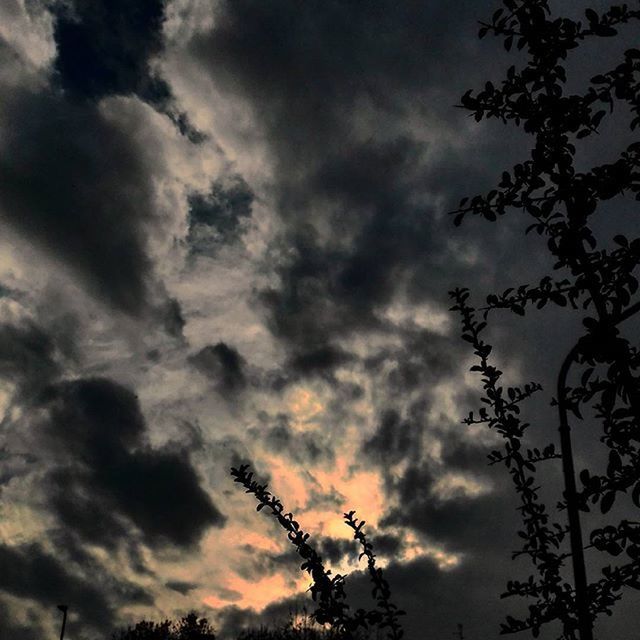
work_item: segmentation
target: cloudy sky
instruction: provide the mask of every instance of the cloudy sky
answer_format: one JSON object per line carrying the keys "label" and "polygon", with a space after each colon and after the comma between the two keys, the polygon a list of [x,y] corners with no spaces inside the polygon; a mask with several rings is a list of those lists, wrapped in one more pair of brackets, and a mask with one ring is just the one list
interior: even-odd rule
{"label": "cloudy sky", "polygon": [[[59,623],[58,602],[70,605],[69,638],[103,638],[116,628],[144,617],[158,619],[195,609],[225,631],[285,612],[309,585],[284,536],[231,481],[229,466],[249,461],[299,519],[333,570],[352,573],[346,585],[356,599],[367,592],[341,513],[352,508],[365,519],[406,620],[408,639],[451,637],[460,621],[471,638],[496,638],[503,614],[522,611],[523,603],[498,600],[508,578],[529,576],[529,566],[508,559],[517,545],[515,499],[502,470],[486,466],[493,435],[459,424],[474,406],[477,386],[446,295],[456,285],[469,285],[480,294],[540,277],[549,266],[539,246],[521,238],[526,221],[511,218],[497,227],[473,221],[457,230],[447,213],[463,196],[483,191],[527,148],[515,130],[478,124],[453,106],[467,89],[496,78],[513,62],[492,42],[476,40],[477,23],[496,7],[488,0],[307,0],[2,0],[0,15],[0,638],[53,638]],[[566,351],[576,319],[546,314],[529,323],[506,321],[495,330],[501,366],[513,382],[535,379],[546,382]],[[626,640],[624,614],[602,628]]]}

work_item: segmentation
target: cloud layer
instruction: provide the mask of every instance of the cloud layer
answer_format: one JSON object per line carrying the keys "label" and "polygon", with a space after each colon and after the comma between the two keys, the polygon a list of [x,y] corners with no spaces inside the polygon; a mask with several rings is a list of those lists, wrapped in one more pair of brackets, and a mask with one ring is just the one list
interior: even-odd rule
{"label": "cloud layer", "polygon": [[[477,381],[468,376],[469,357],[448,308],[447,289],[465,284],[482,293],[535,279],[549,267],[542,253],[523,243],[517,216],[494,228],[476,224],[456,230],[446,213],[462,196],[481,191],[526,150],[525,139],[503,129],[477,126],[453,106],[466,89],[497,77],[509,62],[491,43],[480,45],[475,38],[476,21],[490,14],[492,3],[390,2],[220,0],[13,2],[0,9],[0,118],[0,411],[0,566],[0,636],[34,638],[54,633],[59,622],[55,605],[64,600],[71,607],[70,634],[101,638],[141,617],[166,618],[195,608],[214,618],[224,637],[251,623],[282,617],[308,586],[284,537],[229,480],[228,467],[249,461],[300,519],[335,570],[352,573],[347,584],[356,603],[365,602],[370,586],[358,568],[342,513],[354,508],[367,522],[399,605],[407,611],[407,638],[450,636],[460,621],[471,637],[497,637],[498,621],[518,607],[498,600],[507,578],[526,577],[526,563],[509,561],[518,516],[506,477],[485,463],[494,435],[459,425],[475,404]],[[573,319],[541,314],[529,325],[502,324],[493,337],[509,379],[549,381],[549,354],[561,354],[571,339]],[[553,415],[544,402],[531,406],[544,441],[554,434]],[[600,631],[624,638],[624,614]],[[583,442],[580,454],[588,460],[592,446]]]}

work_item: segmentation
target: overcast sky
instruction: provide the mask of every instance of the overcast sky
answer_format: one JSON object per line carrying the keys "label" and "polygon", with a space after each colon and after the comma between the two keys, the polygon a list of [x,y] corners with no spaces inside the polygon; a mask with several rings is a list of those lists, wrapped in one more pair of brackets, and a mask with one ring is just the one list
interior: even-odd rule
{"label": "overcast sky", "polygon": [[[529,565],[509,560],[517,545],[515,499],[504,471],[486,466],[493,434],[459,424],[476,403],[478,381],[467,372],[472,360],[449,309],[448,289],[470,285],[481,297],[508,284],[534,281],[548,269],[543,246],[521,235],[527,222],[516,217],[492,226],[473,221],[457,230],[447,212],[463,197],[487,189],[528,147],[514,128],[480,125],[454,106],[467,89],[499,77],[513,61],[494,42],[477,40],[477,23],[496,8],[487,0],[144,0],[3,0],[0,4],[0,619],[0,638],[30,640],[56,636],[59,602],[70,605],[69,638],[107,638],[111,630],[142,618],[174,617],[194,608],[225,632],[282,613],[309,584],[284,536],[230,480],[229,466],[249,461],[297,517],[334,571],[351,572],[346,588],[356,599],[370,590],[359,571],[342,513],[353,508],[366,522],[405,618],[408,640],[450,638],[460,621],[470,639],[497,639],[499,620],[527,605],[499,600],[507,579],[528,577]],[[495,331],[500,365],[511,381],[550,381],[579,320],[542,314],[532,323],[506,321]],[[630,617],[623,612],[601,631],[620,640],[631,640]],[[545,435],[555,429],[546,396],[536,408]]]}

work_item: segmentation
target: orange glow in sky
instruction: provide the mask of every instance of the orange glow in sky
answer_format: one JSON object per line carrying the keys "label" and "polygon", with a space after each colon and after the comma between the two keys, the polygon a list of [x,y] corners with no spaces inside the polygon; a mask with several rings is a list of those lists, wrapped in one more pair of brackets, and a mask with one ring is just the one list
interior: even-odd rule
{"label": "orange glow in sky", "polygon": [[[235,574],[230,574],[222,586],[227,589],[241,594],[242,598],[232,603],[244,608],[251,608],[257,611],[261,610],[269,604],[279,600],[305,591],[310,586],[310,578],[305,574],[295,575],[296,569],[294,564],[290,577],[283,574],[278,574],[255,580],[246,580]],[[230,602],[217,595],[210,595],[203,598],[202,602],[213,608],[219,608],[229,605]]]}
{"label": "orange glow in sky", "polygon": [[310,426],[313,427],[318,426],[313,423],[314,418],[319,418],[324,411],[325,407],[317,395],[310,389],[302,387],[296,387],[288,394],[286,404],[292,418],[292,425],[295,429],[304,430]]}

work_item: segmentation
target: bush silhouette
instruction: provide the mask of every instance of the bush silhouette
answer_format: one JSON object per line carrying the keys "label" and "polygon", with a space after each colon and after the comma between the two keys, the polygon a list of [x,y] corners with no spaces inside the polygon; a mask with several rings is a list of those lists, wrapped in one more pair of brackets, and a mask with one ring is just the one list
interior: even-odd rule
{"label": "bush silhouette", "polygon": [[193,612],[186,615],[177,621],[166,620],[159,623],[144,620],[125,630],[114,633],[111,640],[215,640],[215,631],[206,618],[199,618]]}
{"label": "bush silhouette", "polygon": [[342,636],[333,628],[320,627],[304,608],[301,615],[295,615],[291,612],[287,622],[278,626],[271,627],[265,626],[244,630],[237,636],[237,640],[339,640]]}

